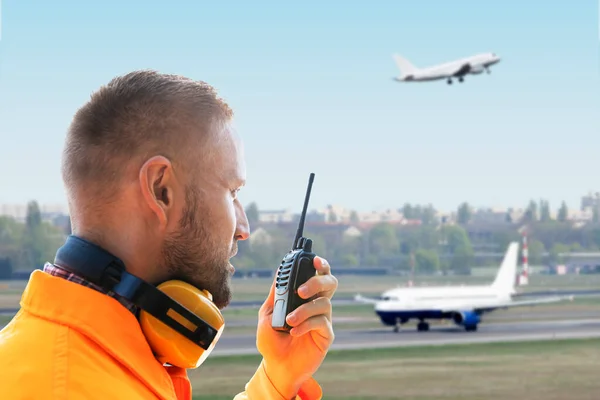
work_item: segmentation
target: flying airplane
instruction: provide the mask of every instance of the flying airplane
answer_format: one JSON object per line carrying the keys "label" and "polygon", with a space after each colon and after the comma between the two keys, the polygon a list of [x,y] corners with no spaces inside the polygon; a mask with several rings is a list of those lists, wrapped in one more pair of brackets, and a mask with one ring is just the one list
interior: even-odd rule
{"label": "flying airplane", "polygon": [[452,79],[457,78],[459,82],[463,82],[466,74],[480,74],[485,70],[489,75],[490,71],[490,66],[500,62],[500,57],[494,53],[483,53],[446,63],[423,68],[416,68],[410,61],[395,53],[393,57],[400,71],[400,75],[392,79],[401,82],[430,81],[446,79],[448,84],[452,84]]}
{"label": "flying airplane", "polygon": [[491,285],[481,286],[421,287],[396,288],[384,292],[380,298],[366,298],[358,294],[354,297],[357,302],[374,304],[374,309],[384,325],[394,326],[394,331],[398,333],[400,325],[405,323],[412,319],[420,320],[417,327],[418,331],[429,331],[429,324],[424,320],[429,319],[437,319],[450,320],[467,331],[476,331],[481,319],[482,314],[498,309],[505,309],[510,307],[527,306],[562,301],[568,299],[572,300],[572,296],[564,297],[550,297],[520,301],[512,300],[515,292],[519,242],[513,242],[509,245],[495,279]]}

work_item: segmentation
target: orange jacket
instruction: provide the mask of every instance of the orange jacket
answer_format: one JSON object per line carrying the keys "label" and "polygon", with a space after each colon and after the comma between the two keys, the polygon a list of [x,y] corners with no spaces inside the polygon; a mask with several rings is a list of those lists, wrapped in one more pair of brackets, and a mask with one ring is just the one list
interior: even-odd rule
{"label": "orange jacket", "polygon": [[[36,270],[32,274],[21,300],[21,309],[8,325],[0,333],[0,399],[22,400],[27,399],[45,400],[76,399],[103,400],[110,399],[145,400],[150,399],[173,400],[191,400],[191,384],[184,369],[163,366],[155,359],[145,339],[135,316],[116,300],[87,287]],[[270,382],[263,369],[261,364],[242,392],[235,396],[233,400],[262,399],[283,399]],[[303,387],[297,399],[320,399],[322,394],[319,385],[311,378]]]}

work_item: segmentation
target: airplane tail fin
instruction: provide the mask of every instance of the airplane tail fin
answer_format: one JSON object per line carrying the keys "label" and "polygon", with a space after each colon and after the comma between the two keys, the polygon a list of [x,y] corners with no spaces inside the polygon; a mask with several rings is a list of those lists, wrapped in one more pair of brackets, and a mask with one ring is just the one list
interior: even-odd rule
{"label": "airplane tail fin", "polygon": [[414,74],[418,69],[409,61],[403,57],[397,54],[393,54],[394,60],[397,66],[400,71],[400,79],[404,79],[409,76]]}
{"label": "airplane tail fin", "polygon": [[516,283],[516,278],[518,259],[518,254],[519,242],[511,242],[508,247],[501,265],[492,286],[493,287],[502,291],[512,293]]}

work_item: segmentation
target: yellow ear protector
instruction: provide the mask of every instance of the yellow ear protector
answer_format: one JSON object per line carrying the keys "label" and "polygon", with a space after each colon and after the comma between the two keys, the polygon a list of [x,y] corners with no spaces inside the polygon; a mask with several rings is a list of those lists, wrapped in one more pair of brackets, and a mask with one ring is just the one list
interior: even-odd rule
{"label": "yellow ear protector", "polygon": [[140,315],[140,323],[146,338],[156,357],[160,362],[178,366],[184,368],[196,368],[208,357],[222,333],[224,328],[224,319],[219,310],[212,301],[212,295],[206,290],[199,290],[195,287],[183,281],[171,280],[158,285],[157,289],[161,291],[171,299],[176,299],[179,304],[190,312],[194,317],[190,318],[177,312],[177,308],[169,308],[165,314],[186,328],[188,332],[194,332],[207,324],[212,329],[216,329],[216,334],[208,341],[197,343],[194,339],[190,340],[152,314],[142,309]]}
{"label": "yellow ear protector", "polygon": [[220,311],[212,301],[212,296],[208,291],[199,289],[185,282],[177,280],[166,281],[156,287],[127,272],[122,261],[98,246],[74,235],[70,235],[63,246],[58,249],[55,259],[56,264],[84,278],[108,291],[112,291],[127,299],[140,308],[140,323],[142,331],[157,359],[162,363],[188,369],[197,367],[208,357],[222,334],[224,327],[224,320]]}

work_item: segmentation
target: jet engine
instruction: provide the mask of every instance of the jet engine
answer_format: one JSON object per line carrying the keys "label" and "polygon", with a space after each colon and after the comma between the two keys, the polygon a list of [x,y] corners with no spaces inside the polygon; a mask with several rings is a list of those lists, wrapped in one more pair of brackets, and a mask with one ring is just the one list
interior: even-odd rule
{"label": "jet engine", "polygon": [[480,66],[475,66],[477,67],[472,67],[469,72],[471,74],[480,74],[485,71],[484,67]]}
{"label": "jet engine", "polygon": [[480,316],[476,313],[472,311],[462,311],[460,312],[454,312],[452,315],[452,319],[455,324],[459,325],[464,326],[465,330],[470,331],[477,329],[477,324],[481,321]]}

